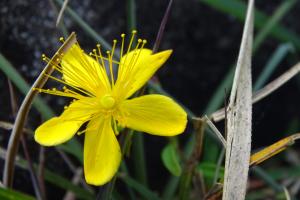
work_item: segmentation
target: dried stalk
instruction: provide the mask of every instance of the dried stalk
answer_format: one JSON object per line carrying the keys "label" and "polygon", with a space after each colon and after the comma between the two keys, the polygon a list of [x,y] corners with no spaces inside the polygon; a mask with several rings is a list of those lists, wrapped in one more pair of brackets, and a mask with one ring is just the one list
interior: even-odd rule
{"label": "dried stalk", "polygon": [[34,88],[42,88],[47,81],[48,77],[42,74],[50,74],[54,71],[53,64],[58,64],[59,60],[61,54],[66,52],[76,41],[76,37],[75,33],[72,33],[46,66],[34,83],[23,101],[16,117],[15,123],[10,137],[9,142],[7,149],[7,153],[5,161],[4,171],[3,178],[3,183],[5,187],[12,187],[13,178],[14,172],[14,164],[16,155],[18,151],[19,143],[20,139],[22,135],[22,131],[32,103],[38,91],[32,89]]}
{"label": "dried stalk", "polygon": [[[252,98],[252,102],[253,104],[261,100],[272,93],[273,92],[283,85],[300,72],[300,63],[298,63],[292,67],[287,71],[271,82],[261,89],[255,93],[254,94]],[[224,108],[221,109],[213,113],[210,117],[214,122],[218,122],[224,119],[225,115]]]}
{"label": "dried stalk", "polygon": [[253,36],[254,0],[249,0],[247,14],[243,34],[238,60],[228,108],[227,138],[226,149],[225,172],[223,196],[223,200],[242,200],[245,198],[248,176],[251,145],[251,140],[252,96],[251,65],[251,60]]}
{"label": "dried stalk", "polygon": [[70,0],[65,0],[59,12],[56,22],[56,27],[58,27],[60,23],[64,12],[66,8],[69,1]]}

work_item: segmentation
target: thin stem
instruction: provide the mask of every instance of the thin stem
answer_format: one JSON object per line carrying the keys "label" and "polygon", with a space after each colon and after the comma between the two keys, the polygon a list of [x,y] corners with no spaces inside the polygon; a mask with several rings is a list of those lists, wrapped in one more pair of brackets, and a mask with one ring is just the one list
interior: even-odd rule
{"label": "thin stem", "polygon": [[24,125],[33,101],[38,91],[32,89],[34,88],[42,88],[47,81],[48,77],[42,74],[51,74],[54,69],[50,63],[57,62],[57,60],[61,54],[66,52],[76,41],[76,37],[74,33],[70,35],[70,36],[58,51],[59,52],[53,56],[52,62],[49,62],[36,80],[27,94],[24,100],[21,105],[15,121],[14,127],[11,135],[9,141],[5,163],[3,174],[3,184],[7,187],[12,187],[13,178],[14,172],[14,164],[19,145],[19,142],[22,135]]}
{"label": "thin stem", "polygon": [[45,194],[42,193],[41,190],[38,179],[34,171],[34,169],[31,158],[29,154],[27,144],[23,135],[21,137],[21,141],[22,145],[26,160],[27,160],[28,167],[30,174],[34,189],[36,196],[38,200],[45,200],[46,198]]}
{"label": "thin stem", "polygon": [[38,174],[39,175],[37,175],[40,187],[42,194],[44,194],[46,197],[46,190],[44,178],[45,164],[45,149],[42,145],[40,148],[39,157]]}
{"label": "thin stem", "polygon": [[164,16],[161,22],[159,29],[153,49],[153,53],[156,53],[157,52],[163,36],[163,34],[165,30],[166,25],[169,18],[170,13],[173,2],[173,0],[169,0],[169,3],[166,10],[164,14]]}
{"label": "thin stem", "polygon": [[203,145],[203,141],[205,126],[206,125],[205,120],[195,120],[194,123],[194,127],[196,135],[195,138],[196,142],[192,153],[190,157],[186,162],[185,165],[185,169],[182,175],[180,182],[179,194],[179,198],[180,200],[184,200],[188,198],[189,190],[190,192],[191,187],[190,187],[195,170],[196,167],[199,159],[202,153]]}
{"label": "thin stem", "polygon": [[[261,100],[269,95],[280,87],[296,75],[300,72],[300,63],[298,63],[291,68],[280,76],[274,80],[258,91],[254,93],[252,98],[252,102],[255,103]],[[224,108],[221,109],[213,113],[210,117],[213,121],[218,122],[224,119],[225,115]]]}

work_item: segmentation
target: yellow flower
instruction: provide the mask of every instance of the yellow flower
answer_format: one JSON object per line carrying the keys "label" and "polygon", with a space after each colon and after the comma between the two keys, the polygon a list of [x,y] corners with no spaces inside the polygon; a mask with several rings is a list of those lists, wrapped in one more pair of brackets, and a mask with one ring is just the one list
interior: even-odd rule
{"label": "yellow flower", "polygon": [[[139,39],[135,47],[131,48],[136,32],[133,31],[127,50],[124,50],[124,42],[125,34],[121,35],[120,61],[112,59],[116,49],[117,40],[114,40],[111,52],[106,52],[106,56],[102,55],[99,44],[88,56],[81,48],[77,42],[63,55],[61,55],[60,64],[52,66],[63,75],[61,78],[48,75],[51,78],[64,84],[63,90],[53,89],[37,89],[38,91],[56,95],[70,97],[74,99],[69,106],[66,106],[62,114],[47,121],[37,128],[35,132],[35,140],[42,145],[48,146],[57,145],[67,141],[74,136],[76,132],[81,133],[85,132],[84,149],[84,172],[86,181],[90,184],[97,185],[102,185],[110,181],[118,169],[121,159],[121,150],[116,135],[118,135],[117,126],[127,127],[139,131],[146,132],[150,134],[162,136],[173,136],[182,133],[186,127],[187,119],[186,112],[170,98],[162,95],[146,95],[130,99],[129,98],[148,81],[161,65],[168,59],[173,50],[168,50],[153,54],[151,50],[144,48],[146,41]],[[79,128],[86,122],[88,122],[84,131],[78,132]],[[114,69],[118,66],[117,79],[114,78]],[[44,56],[44,60],[50,63],[50,59]]]}

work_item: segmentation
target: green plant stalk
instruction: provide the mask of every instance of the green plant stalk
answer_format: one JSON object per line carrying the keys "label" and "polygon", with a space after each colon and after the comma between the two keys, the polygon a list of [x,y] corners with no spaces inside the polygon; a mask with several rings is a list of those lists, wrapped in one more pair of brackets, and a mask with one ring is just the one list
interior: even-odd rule
{"label": "green plant stalk", "polygon": [[[127,189],[131,200],[136,200],[136,197],[134,192],[133,192],[132,188],[127,185],[126,186]],[[129,172],[125,163],[125,160],[122,161],[124,162],[122,162],[120,167],[122,171],[122,173],[129,174]]]}
{"label": "green plant stalk", "polygon": [[0,187],[0,198],[4,200],[4,199],[7,200],[35,200],[35,198],[26,194],[19,192],[18,191],[5,188]]}
{"label": "green plant stalk", "polygon": [[[246,10],[246,4],[243,2],[239,0],[199,0],[199,1],[204,3],[211,7],[216,9],[227,14],[231,15],[235,17],[242,22],[246,19],[245,18],[244,14]],[[298,50],[300,47],[300,39],[298,35],[288,30],[284,27],[282,25],[276,24],[275,26],[270,29],[270,35],[275,38],[282,42],[292,42]],[[267,15],[266,15],[262,12],[256,9],[255,12],[255,25],[254,23],[255,28],[261,29],[266,27],[269,22],[269,19]],[[288,1],[284,1],[282,2],[286,2]]]}
{"label": "green plant stalk", "polygon": [[168,181],[167,186],[164,188],[162,196],[162,199],[167,200],[173,200],[174,198],[174,194],[176,190],[179,183],[180,179],[179,177],[172,176]]}
{"label": "green plant stalk", "polygon": [[193,172],[191,171],[188,171],[184,172],[179,184],[180,184],[179,191],[179,200],[185,200],[190,199],[188,198],[189,194],[189,193],[191,189],[190,184],[192,180]]}
{"label": "green plant stalk", "polygon": [[290,11],[293,6],[297,1],[295,0],[285,0],[287,1],[283,1],[283,2],[274,12],[274,13],[270,19],[269,19],[267,24],[262,28],[261,29],[259,33],[257,34],[256,39],[253,45],[254,50],[255,49],[260,46],[261,46],[261,44],[269,33],[269,32],[273,33],[272,32],[273,27],[277,27],[276,26],[281,19]]}
{"label": "green plant stalk", "polygon": [[129,33],[133,30],[137,28],[136,25],[137,25],[136,18],[136,5],[135,0],[127,0],[127,28],[128,26],[127,31]]}
{"label": "green plant stalk", "polygon": [[273,72],[277,67],[279,64],[285,57],[289,52],[293,50],[293,46],[289,43],[285,44],[283,44],[278,47],[272,55],[270,59],[268,61],[262,72],[261,72],[259,77],[256,81],[254,87],[254,91],[256,91],[262,88],[262,87],[267,81]]}
{"label": "green plant stalk", "polygon": [[252,171],[258,176],[262,179],[269,185],[277,192],[283,192],[283,187],[281,186],[277,183],[276,182],[267,172],[260,167],[259,166],[255,166],[251,168],[251,172]]}
{"label": "green plant stalk", "polygon": [[142,185],[138,182],[130,177],[126,175],[119,175],[119,178],[125,183],[134,189],[144,198],[148,200],[160,200],[160,199],[157,194],[153,192],[143,185]]}
{"label": "green plant stalk", "polygon": [[[85,30],[89,35],[103,46],[106,50],[110,50],[112,47],[106,40],[94,31],[88,24],[84,22],[82,18],[81,18],[71,9],[67,5],[65,12],[71,16],[77,24]],[[63,5],[63,1],[61,0],[54,0],[61,6]],[[118,54],[118,52],[115,52],[115,54]]]}
{"label": "green plant stalk", "polygon": [[148,185],[146,169],[146,163],[144,145],[144,136],[141,134],[143,133],[135,133],[133,137],[132,150],[132,155],[134,159],[134,163],[135,175],[136,179],[141,183],[146,186]]}

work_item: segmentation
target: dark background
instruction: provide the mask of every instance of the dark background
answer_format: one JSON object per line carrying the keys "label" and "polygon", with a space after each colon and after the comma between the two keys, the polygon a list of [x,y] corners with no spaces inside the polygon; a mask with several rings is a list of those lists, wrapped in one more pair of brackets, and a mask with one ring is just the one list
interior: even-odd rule
{"label": "dark background", "polygon": [[[215,10],[199,0],[175,0],[160,49],[173,49],[174,53],[167,63],[157,74],[163,88],[196,114],[201,116],[212,95],[226,73],[236,61],[242,33],[243,24],[233,17]],[[62,34],[55,24],[57,14],[51,5],[51,1],[19,0],[12,1],[0,0],[0,51],[24,77],[31,84],[45,65],[40,58],[42,53],[52,55],[60,45],[58,39]],[[290,81],[274,93],[254,106],[253,127],[253,149],[261,147],[272,143],[286,135],[293,133],[299,126],[299,107],[300,97],[299,93],[300,81],[298,77]],[[112,0],[108,1],[84,0],[86,1],[70,0],[69,5],[93,28],[108,41],[118,38],[120,34],[127,31],[126,1]],[[140,36],[148,40],[150,49],[154,42],[158,28],[168,2],[167,0],[138,0],[136,9],[137,15],[137,29]],[[253,57],[253,79],[254,82],[275,49],[281,43],[269,36]],[[7,80],[4,74],[0,71],[0,120],[7,121],[14,121],[11,112]],[[95,47],[95,42],[65,14],[64,20],[69,31],[75,31],[82,47],[87,51]],[[299,18],[300,2],[282,19],[282,24],[296,33],[300,32]],[[299,59],[297,50],[284,60],[272,75],[271,80],[275,78],[295,64]],[[283,1],[277,0],[267,1],[257,0],[257,7],[270,16]],[[165,143],[156,138],[146,136],[147,153],[150,157],[159,156],[159,152],[150,155],[151,150],[157,145],[162,147]],[[64,100],[50,96],[43,96],[58,113],[62,110]],[[40,123],[40,116],[33,110],[29,119],[28,126],[33,129]],[[9,132],[0,130],[0,142],[2,147],[6,147]],[[17,182],[25,183],[30,181],[26,173],[19,173]],[[149,167],[154,166],[164,171],[157,157],[155,161],[149,160]],[[30,138],[29,143],[33,152],[39,148]],[[17,91],[19,104],[24,97]],[[297,121],[294,129],[289,128],[292,121]],[[62,173],[69,173],[58,163],[61,168]],[[1,160],[0,170],[4,164]]]}

